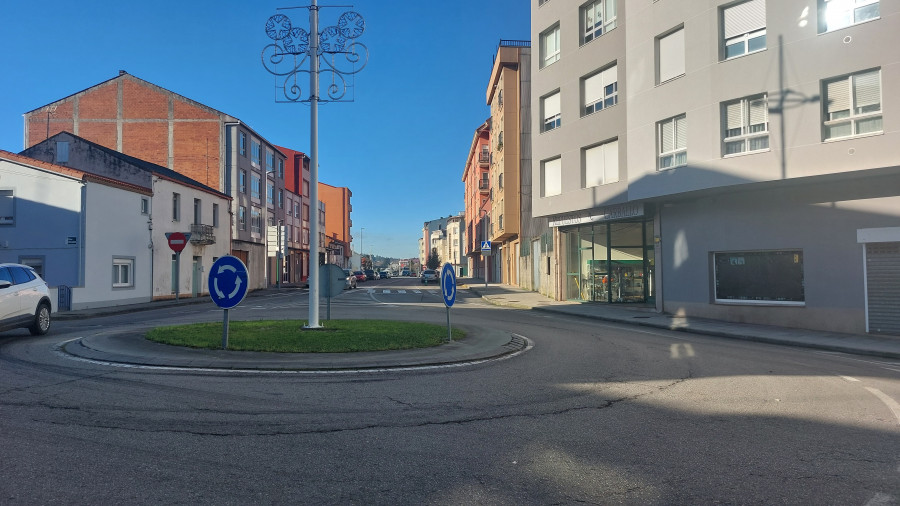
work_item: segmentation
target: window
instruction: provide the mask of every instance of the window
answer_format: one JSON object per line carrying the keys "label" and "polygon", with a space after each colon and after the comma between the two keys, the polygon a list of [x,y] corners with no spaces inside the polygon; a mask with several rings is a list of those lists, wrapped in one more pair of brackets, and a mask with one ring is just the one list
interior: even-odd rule
{"label": "window", "polygon": [[251,175],[251,197],[259,200],[261,193],[261,177],[255,174]]}
{"label": "window", "polygon": [[259,167],[260,163],[261,155],[261,146],[259,142],[255,140],[251,140],[251,162],[254,166]]}
{"label": "window", "polygon": [[541,171],[542,189],[542,197],[547,197],[561,194],[561,157],[555,159],[546,161],[542,163]]}
{"label": "window", "polygon": [[269,206],[270,207],[274,206],[275,197],[274,190],[274,184],[270,183],[267,183],[267,202]]}
{"label": "window", "polygon": [[284,160],[282,159],[278,159],[278,178],[283,180],[284,178]]}
{"label": "window", "polygon": [[261,233],[262,227],[262,221],[260,209],[255,207],[251,207],[251,232],[257,234]]}
{"label": "window", "polygon": [[304,203],[303,208],[302,220],[309,221],[309,217],[310,213],[309,205],[305,204]]}
{"label": "window", "polygon": [[818,0],[819,14],[819,33],[832,31],[880,17],[880,8],[878,0]]}
{"label": "window", "polygon": [[721,108],[723,128],[723,156],[769,149],[768,113],[767,94],[761,94],[729,102],[723,103]]}
{"label": "window", "polygon": [[25,265],[32,268],[38,276],[44,278],[44,264],[45,256],[40,256],[38,257],[19,257],[18,263]]}
{"label": "window", "polygon": [[176,222],[180,220],[180,193],[173,193],[173,199],[172,220]]}
{"label": "window", "polygon": [[201,213],[202,204],[200,199],[194,199],[194,219],[193,224],[202,224]]}
{"label": "window", "polygon": [[247,229],[246,218],[246,206],[239,206],[238,211],[238,220],[239,230],[245,231]]}
{"label": "window", "polygon": [[673,31],[657,38],[657,85],[685,74],[685,47],[684,28],[680,27]]}
{"label": "window", "polygon": [[583,187],[586,188],[618,182],[619,178],[618,149],[618,139],[591,147],[583,150],[584,171],[583,172]]}
{"label": "window", "polygon": [[658,170],[673,168],[686,165],[687,160],[686,139],[687,134],[686,129],[686,115],[681,115],[657,123],[658,131]]}
{"label": "window", "polygon": [[560,56],[560,28],[558,24],[556,26],[548,30],[540,35],[540,44],[541,58],[540,67],[543,68],[559,60]]}
{"label": "window", "polygon": [[880,69],[858,73],[825,82],[823,87],[825,96],[823,102],[825,108],[823,131],[825,140],[882,132],[882,117],[880,75]]}
{"label": "window", "polygon": [[113,288],[118,288],[133,287],[134,285],[133,277],[134,259],[130,258],[113,258],[113,266],[112,284]]}
{"label": "window", "polygon": [[246,157],[246,133],[240,131],[239,136],[239,145],[240,155]]}
{"label": "window", "polygon": [[587,115],[613,105],[617,104],[618,87],[617,84],[617,64],[587,77],[582,80],[583,107],[582,111],[582,115]]}
{"label": "window", "polygon": [[616,9],[617,0],[595,0],[587,4],[581,8],[581,12],[582,34],[581,43],[584,44],[596,38],[617,26],[616,21],[617,14]]}
{"label": "window", "polygon": [[219,226],[219,204],[215,203],[213,203],[213,227],[218,228]]}
{"label": "window", "polygon": [[247,174],[246,170],[241,169],[239,173],[239,189],[240,193],[247,194]]}
{"label": "window", "polygon": [[150,201],[148,197],[141,197],[140,210],[141,208],[141,214],[146,215],[148,215],[150,210]]}
{"label": "window", "polygon": [[724,60],[755,52],[760,51],[766,48],[766,0],[750,0],[722,9],[722,25]]}
{"label": "window", "polygon": [[802,250],[790,250],[786,251],[746,251],[713,253],[715,277],[715,301],[720,303],[769,304],[802,305],[805,299]]}
{"label": "window", "polygon": [[284,208],[284,195],[283,190],[278,189],[278,207],[280,208]]}
{"label": "window", "polygon": [[557,91],[541,99],[542,107],[542,111],[543,122],[542,131],[548,131],[557,128],[561,125],[560,96],[560,92]]}
{"label": "window", "polygon": [[272,151],[266,150],[266,167],[267,173],[274,173],[275,169],[275,156]]}
{"label": "window", "polygon": [[0,189],[0,225],[15,225],[15,201],[14,190],[10,189]]}
{"label": "window", "polygon": [[67,163],[69,160],[69,141],[56,141],[56,163]]}
{"label": "window", "polygon": [[309,197],[310,193],[310,183],[308,180],[304,180],[303,183],[303,196]]}

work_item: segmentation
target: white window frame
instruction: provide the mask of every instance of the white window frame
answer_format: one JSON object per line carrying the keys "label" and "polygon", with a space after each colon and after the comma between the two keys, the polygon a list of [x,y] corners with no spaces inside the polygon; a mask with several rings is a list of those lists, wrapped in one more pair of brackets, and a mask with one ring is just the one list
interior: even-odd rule
{"label": "white window frame", "polygon": [[178,193],[173,193],[173,198],[172,202],[173,206],[172,210],[173,214],[172,219],[173,222],[180,222],[181,209],[180,194]]}
{"label": "white window frame", "polygon": [[251,233],[261,234],[262,228],[262,217],[261,210],[256,207],[251,207]]}
{"label": "white window frame", "polygon": [[[580,37],[582,46],[594,40],[613,29],[617,27],[617,0],[595,0],[583,5],[580,9],[580,16],[581,30]],[[595,19],[599,10],[599,21]]]}
{"label": "white window frame", "polygon": [[247,230],[246,215],[246,206],[239,206],[238,213],[238,220],[239,230],[245,231]]}
{"label": "white window frame", "polygon": [[[544,68],[554,63],[560,59],[560,26],[557,22],[557,24],[541,33],[539,38],[540,42],[540,54],[541,58],[540,63],[540,68]],[[555,49],[550,49],[548,43],[552,40]]]}
{"label": "white window frame", "polygon": [[582,188],[590,188],[619,182],[618,138],[587,147],[582,150]]}
{"label": "white window frame", "polygon": [[[686,56],[685,27],[681,25],[657,37],[656,38],[656,57],[657,84],[662,84],[682,76],[686,74]],[[670,67],[676,70],[669,70]]]}
{"label": "white window frame", "polygon": [[541,98],[541,116],[542,118],[541,131],[546,132],[561,127],[561,95],[559,90],[557,90]]}
{"label": "white window frame", "polygon": [[[687,165],[687,148],[686,144],[687,134],[687,130],[686,113],[663,120],[657,123],[657,142],[658,162],[657,169],[661,171],[683,166]],[[673,144],[672,149],[667,149],[664,145],[664,129],[671,123],[673,130],[672,136]],[[679,138],[683,139],[683,142],[679,142]]]}
{"label": "white window frame", "polygon": [[261,197],[261,184],[262,178],[258,175],[254,173],[251,173],[251,197],[259,200]]}
{"label": "white window frame", "polygon": [[143,197],[142,195],[140,204],[141,214],[144,215],[148,215],[150,212],[150,201],[149,197]]}
{"label": "white window frame", "polygon": [[[858,24],[874,20],[880,19],[880,4],[879,0],[818,0],[818,7],[820,15],[819,33],[825,33],[838,30]],[[872,5],[876,6],[877,13],[874,16],[862,18],[857,18],[860,14],[865,15],[869,14]]]}
{"label": "white window frame", "polygon": [[[766,30],[767,26],[766,14],[767,10],[766,0],[748,0],[722,8],[720,18],[722,26],[722,60],[728,60],[763,51],[767,48]],[[729,48],[736,48],[740,47],[740,51],[729,56]]]}
{"label": "white window frame", "polygon": [[541,197],[550,197],[562,194],[562,176],[561,157],[557,157],[541,162]]}
{"label": "white window frame", "polygon": [[[721,103],[722,123],[722,149],[723,157],[736,156],[742,154],[769,151],[769,126],[767,94],[763,93]],[[761,119],[757,117],[754,118],[754,107],[758,107],[760,101],[762,101],[763,121],[751,123],[754,119]],[[735,119],[730,115],[737,113],[740,126],[733,126],[729,129],[729,120]]]}
{"label": "white window frame", "polygon": [[[615,105],[618,103],[618,82],[617,61],[612,64],[580,79],[581,83],[582,105],[581,110],[582,116],[586,116]],[[598,98],[588,103],[588,82],[594,79],[599,79],[601,90]]]}
{"label": "white window frame", "polygon": [[[855,73],[823,81],[822,89],[823,103],[823,141],[844,139],[863,136],[874,135],[883,133],[883,89],[881,85],[881,69],[877,68]],[[877,72],[878,88],[878,97],[877,110],[873,109],[873,105],[863,106],[858,105],[859,100],[857,83],[861,77],[870,75]],[[840,109],[833,112],[828,111],[832,101],[829,92],[829,88],[834,92],[847,92],[848,109]],[[860,132],[860,122],[880,120],[880,129]],[[834,128],[848,123],[851,127],[849,134],[835,136],[828,133]],[[840,90],[841,84],[845,80],[847,84],[846,90]]]}
{"label": "white window frame", "polygon": [[112,262],[112,288],[130,288],[134,286],[134,258],[130,257],[113,257]]}
{"label": "white window frame", "polygon": [[256,167],[260,167],[261,151],[262,147],[260,142],[254,139],[251,139],[251,164]]}

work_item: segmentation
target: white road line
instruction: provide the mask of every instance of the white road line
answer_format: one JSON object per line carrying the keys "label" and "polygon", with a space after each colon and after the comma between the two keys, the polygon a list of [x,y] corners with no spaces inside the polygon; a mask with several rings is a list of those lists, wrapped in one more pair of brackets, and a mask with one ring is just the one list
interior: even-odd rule
{"label": "white road line", "polygon": [[398,290],[398,293],[402,294],[406,294],[407,293],[406,290]]}
{"label": "white road line", "polygon": [[896,504],[894,497],[890,495],[882,493],[876,493],[870,500],[865,503],[865,506],[886,506]]}
{"label": "white road line", "polygon": [[382,293],[386,294],[390,294],[391,292],[391,290],[386,289],[382,291],[384,292]]}
{"label": "white road line", "polygon": [[889,367],[883,367],[883,369],[889,370],[897,372],[900,372],[900,369],[897,369]]}
{"label": "white road line", "polygon": [[865,389],[877,397],[890,409],[897,419],[900,425],[900,405],[894,399],[877,389],[869,387],[865,387]]}
{"label": "white road line", "polygon": [[861,381],[857,379],[852,377],[840,375],[839,377],[849,382],[858,382]]}
{"label": "white road line", "polygon": [[876,365],[885,366],[897,366],[898,364],[894,362],[885,362],[870,360],[866,360],[850,357],[843,353],[839,352],[818,351],[814,351],[814,353],[835,356],[843,358],[849,360],[867,363]]}

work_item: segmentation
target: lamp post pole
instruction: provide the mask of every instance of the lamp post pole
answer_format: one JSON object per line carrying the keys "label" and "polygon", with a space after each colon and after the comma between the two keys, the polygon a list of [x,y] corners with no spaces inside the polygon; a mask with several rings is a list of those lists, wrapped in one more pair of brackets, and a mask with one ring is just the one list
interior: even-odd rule
{"label": "lamp post pole", "polygon": [[[487,240],[488,231],[487,226],[487,218],[488,214],[487,210],[482,209],[484,216],[482,217],[483,231],[483,240]],[[488,287],[488,257],[482,249],[482,255],[484,259],[484,273],[485,287]]]}
{"label": "lamp post pole", "polygon": [[[349,86],[353,90],[353,85],[347,83],[347,76],[353,76],[366,66],[368,59],[368,49],[355,39],[361,36],[365,29],[365,21],[357,12],[349,11],[342,13],[337,24],[319,31],[319,7],[316,0],[311,0],[309,11],[309,31],[293,26],[288,16],[280,13],[270,17],[266,23],[266,35],[275,42],[264,47],[261,57],[263,65],[272,75],[285,78],[278,88],[282,89],[285,98],[276,101],[295,102],[309,102],[311,106],[310,127],[310,205],[312,212],[310,230],[310,292],[308,328],[319,328],[319,243],[320,235],[318,185],[318,102],[353,101],[344,97]],[[319,79],[320,73],[332,74],[332,82],[327,88],[327,98],[320,97]],[[309,95],[304,99],[299,74],[309,73]],[[336,55],[345,55],[346,62],[336,60]],[[324,71],[320,64],[320,58],[324,58]],[[352,68],[341,68],[346,63]],[[305,68],[309,59],[309,70]]]}

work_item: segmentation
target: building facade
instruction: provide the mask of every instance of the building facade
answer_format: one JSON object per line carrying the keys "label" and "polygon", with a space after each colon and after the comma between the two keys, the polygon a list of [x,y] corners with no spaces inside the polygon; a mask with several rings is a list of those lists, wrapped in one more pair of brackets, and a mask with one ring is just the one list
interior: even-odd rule
{"label": "building facade", "polygon": [[463,172],[462,180],[464,184],[465,218],[464,230],[466,239],[463,246],[463,254],[466,258],[467,273],[472,277],[484,279],[489,281],[490,277],[485,278],[486,274],[490,273],[491,257],[481,255],[481,242],[488,240],[489,221],[490,215],[490,165],[491,157],[490,126],[491,122],[490,118],[475,130]]}
{"label": "building facade", "polygon": [[352,237],[351,232],[352,223],[351,216],[352,206],[351,201],[352,193],[349,188],[333,186],[319,182],[319,198],[325,205],[326,210],[324,231],[328,263],[334,263],[344,268],[349,268],[350,262]]}
{"label": "building facade", "polygon": [[285,186],[288,197],[292,204],[286,214],[285,222],[287,229],[288,245],[285,276],[288,282],[299,284],[308,281],[310,265],[310,158],[304,153],[281,146],[276,146],[286,157],[286,171]]}
{"label": "building facade", "polygon": [[25,113],[25,148],[30,147],[60,132],[66,131],[103,146],[172,170],[232,197],[232,253],[247,265],[251,289],[266,288],[271,271],[266,242],[266,224],[284,220],[284,210],[277,205],[277,195],[284,190],[284,155],[273,145],[238,119],[121,71],[116,77],[59,100]]}
{"label": "building facade", "polygon": [[542,44],[534,56],[533,101],[543,109],[531,122],[536,131],[532,172],[541,189],[533,197],[535,214],[547,216],[556,231],[556,260],[561,277],[559,298],[607,302],[644,302],[672,314],[835,331],[900,334],[900,156],[894,147],[900,135],[897,90],[900,85],[899,53],[892,50],[900,36],[900,4],[892,1],[838,2],[765,1],[713,2],[699,1],[604,0],[587,3],[532,0],[532,36]]}

